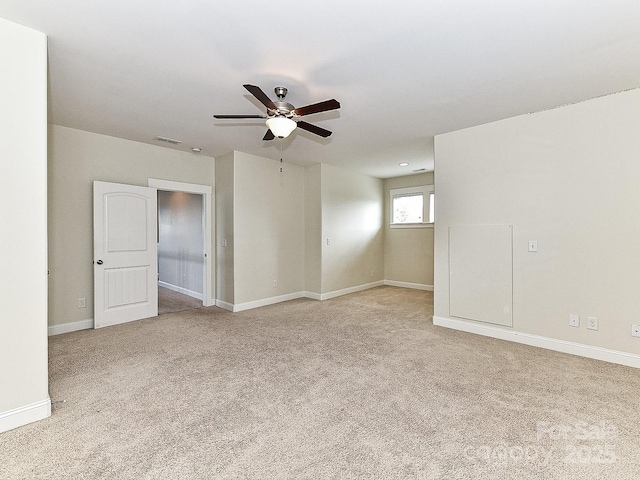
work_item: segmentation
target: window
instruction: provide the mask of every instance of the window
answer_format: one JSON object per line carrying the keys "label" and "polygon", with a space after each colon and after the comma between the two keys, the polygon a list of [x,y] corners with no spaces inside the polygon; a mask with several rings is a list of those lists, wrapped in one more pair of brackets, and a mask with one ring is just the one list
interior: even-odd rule
{"label": "window", "polygon": [[434,185],[425,185],[427,186],[410,187],[390,190],[390,216],[392,228],[418,228],[430,226],[434,223]]}

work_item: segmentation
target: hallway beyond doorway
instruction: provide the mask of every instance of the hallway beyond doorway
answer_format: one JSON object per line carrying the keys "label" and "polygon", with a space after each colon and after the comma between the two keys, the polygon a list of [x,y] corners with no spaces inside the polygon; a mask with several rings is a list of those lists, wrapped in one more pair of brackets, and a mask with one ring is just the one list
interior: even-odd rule
{"label": "hallway beyond doorway", "polygon": [[190,309],[198,308],[203,306],[202,301],[184,294],[176,292],[164,287],[158,286],[158,315],[177,312]]}

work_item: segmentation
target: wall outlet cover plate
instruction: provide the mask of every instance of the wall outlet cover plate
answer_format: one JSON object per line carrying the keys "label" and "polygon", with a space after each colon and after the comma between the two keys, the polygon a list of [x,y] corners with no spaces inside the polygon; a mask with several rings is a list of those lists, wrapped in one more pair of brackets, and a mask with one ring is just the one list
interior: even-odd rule
{"label": "wall outlet cover plate", "polygon": [[580,319],[579,315],[575,314],[570,314],[569,319],[569,325],[573,327],[579,327],[580,323]]}

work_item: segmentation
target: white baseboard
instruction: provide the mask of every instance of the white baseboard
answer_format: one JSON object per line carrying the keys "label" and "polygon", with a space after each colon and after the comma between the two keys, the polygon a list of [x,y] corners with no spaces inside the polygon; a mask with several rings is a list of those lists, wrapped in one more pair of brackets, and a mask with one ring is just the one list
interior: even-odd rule
{"label": "white baseboard", "polygon": [[222,308],[229,311],[234,312],[234,305],[230,303],[219,300],[215,300],[215,301],[214,305],[220,308]]}
{"label": "white baseboard", "polygon": [[94,319],[87,319],[84,320],[49,326],[48,329],[48,336],[52,336],[71,332],[88,329],[94,329]]}
{"label": "white baseboard", "polygon": [[279,296],[238,304],[233,304],[216,300],[216,306],[223,308],[232,312],[238,312],[300,298],[309,298],[315,300],[325,300],[348,294],[357,292],[384,285],[384,281],[378,281],[367,284],[360,285],[322,294],[306,291],[296,292]]}
{"label": "white baseboard", "polygon": [[[309,298],[315,300],[325,300],[353,293],[384,285],[389,285],[407,288],[411,288],[423,290],[433,290],[433,286],[400,282],[393,282],[384,280],[369,283],[321,294],[315,292],[303,291],[277,296],[239,304],[234,304],[216,299],[211,299],[210,304],[235,313],[242,311],[300,298]],[[94,319],[88,319],[81,321],[49,326],[48,331],[49,336],[67,333],[75,331],[94,328]],[[162,282],[158,282],[159,285],[177,292],[186,294],[195,298],[202,300],[202,295],[195,292],[190,292],[200,297],[198,297],[177,289],[181,288]]]}
{"label": "white baseboard", "polygon": [[490,337],[566,353],[636,368],[640,368],[640,355],[572,342],[515,331],[507,330],[492,326],[479,324],[445,317],[433,316],[434,325]]}
{"label": "white baseboard", "polygon": [[251,309],[283,302],[293,300],[304,297],[304,292],[294,292],[294,293],[277,296],[239,304],[235,304],[234,307],[233,312],[238,312]]}
{"label": "white baseboard", "polygon": [[45,400],[4,412],[0,412],[0,433],[17,428],[24,425],[41,420],[50,416],[51,414],[51,401],[48,396]]}
{"label": "white baseboard", "polygon": [[176,286],[162,281],[158,281],[158,285],[168,289],[191,297],[202,301],[204,298],[203,294],[189,290],[185,288]]}
{"label": "white baseboard", "polygon": [[385,285],[383,280],[374,282],[355,286],[318,295],[320,300],[325,300],[348,294],[354,293],[376,287]]}
{"label": "white baseboard", "polygon": [[404,282],[389,280],[384,280],[384,285],[391,286],[414,289],[422,290],[427,291],[434,291],[433,285],[421,284],[416,283]]}
{"label": "white baseboard", "polygon": [[313,292],[305,291],[304,293],[304,297],[315,300],[319,300],[318,301],[322,300],[321,295],[321,294]]}

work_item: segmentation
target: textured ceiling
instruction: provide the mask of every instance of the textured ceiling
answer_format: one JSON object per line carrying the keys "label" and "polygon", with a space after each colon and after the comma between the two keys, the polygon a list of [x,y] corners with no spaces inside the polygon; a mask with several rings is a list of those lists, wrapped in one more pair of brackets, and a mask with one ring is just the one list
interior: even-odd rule
{"label": "textured ceiling", "polygon": [[153,144],[156,134],[184,141],[177,149],[203,148],[201,155],[215,156],[237,150],[279,160],[280,141],[262,142],[266,128],[261,120],[224,121],[213,119],[212,114],[259,114],[265,110],[241,85],[248,82],[259,86],[274,99],[273,88],[280,84],[290,89],[286,100],[298,107],[334,97],[343,104],[340,110],[307,116],[303,119],[335,132],[327,140],[298,129],[282,143],[284,161],[304,165],[322,162],[353,169],[382,178],[407,174],[418,168],[433,169],[433,135],[633,88],[640,87],[640,2],[613,0],[540,0],[438,1],[352,2],[329,0],[323,2],[206,0],[174,1],[0,0],[0,16],[49,35],[50,123]]}

